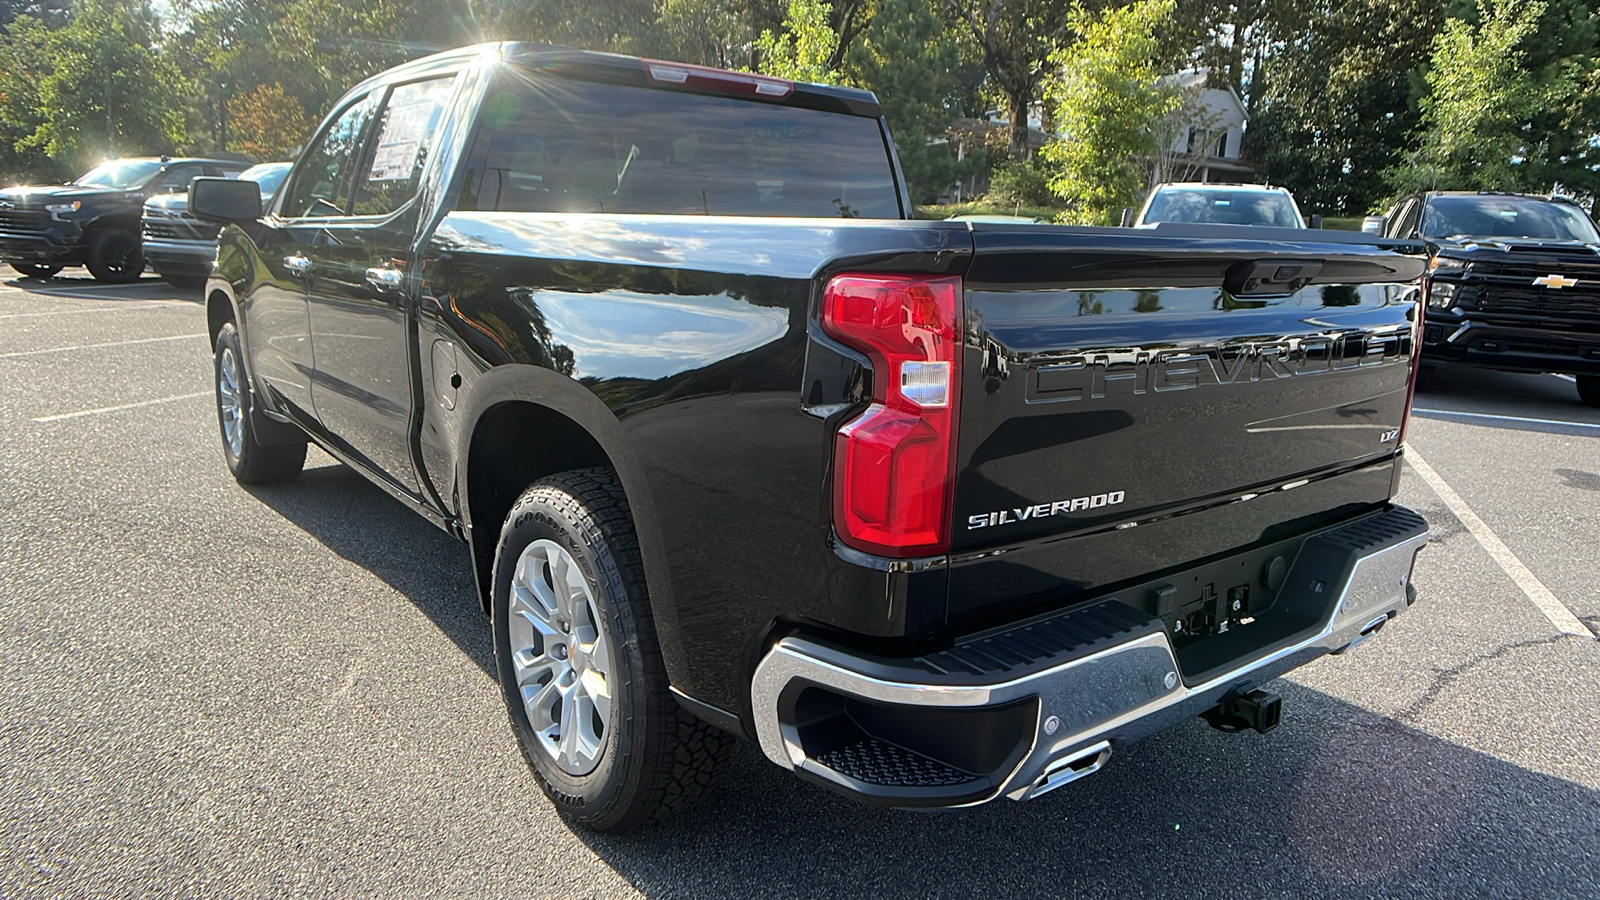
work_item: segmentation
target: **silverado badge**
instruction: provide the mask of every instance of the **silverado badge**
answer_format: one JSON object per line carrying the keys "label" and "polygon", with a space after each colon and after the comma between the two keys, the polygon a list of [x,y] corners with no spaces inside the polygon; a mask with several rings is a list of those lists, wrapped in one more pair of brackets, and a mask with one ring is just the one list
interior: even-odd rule
{"label": "silverado badge", "polygon": [[1534,279],[1532,283],[1539,286],[1543,286],[1550,289],[1558,289],[1575,286],[1579,283],[1579,280],[1552,273],[1548,275]]}

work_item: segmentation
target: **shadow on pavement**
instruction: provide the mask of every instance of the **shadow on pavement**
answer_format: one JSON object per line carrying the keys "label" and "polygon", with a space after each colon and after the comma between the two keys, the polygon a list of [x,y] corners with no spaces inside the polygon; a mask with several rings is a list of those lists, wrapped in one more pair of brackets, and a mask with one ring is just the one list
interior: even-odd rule
{"label": "shadow on pavement", "polygon": [[305,470],[296,481],[280,486],[247,488],[251,494],[340,556],[364,568],[405,596],[489,676],[495,676],[489,624],[478,602],[467,547],[429,523],[346,466],[332,463]]}
{"label": "shadow on pavement", "polygon": [[1310,689],[1278,681],[1286,703],[1285,725],[1269,736],[1218,734],[1197,721],[1120,751],[1104,772],[1039,800],[933,814],[864,808],[794,779],[742,744],[723,783],[705,804],[662,829],[635,837],[580,835],[603,859],[650,897],[1246,897],[1268,896],[1503,897],[1594,896],[1593,867],[1600,850],[1600,792],[1514,766],[1399,724]]}

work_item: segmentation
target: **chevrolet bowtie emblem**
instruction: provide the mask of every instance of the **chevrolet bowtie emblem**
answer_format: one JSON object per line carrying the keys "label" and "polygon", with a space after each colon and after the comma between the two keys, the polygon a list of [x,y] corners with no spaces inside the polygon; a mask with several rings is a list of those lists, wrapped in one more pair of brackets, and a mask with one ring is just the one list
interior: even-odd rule
{"label": "chevrolet bowtie emblem", "polygon": [[1550,274],[1533,280],[1533,285],[1543,286],[1550,289],[1560,289],[1574,286],[1579,283],[1579,279],[1568,278],[1558,274]]}

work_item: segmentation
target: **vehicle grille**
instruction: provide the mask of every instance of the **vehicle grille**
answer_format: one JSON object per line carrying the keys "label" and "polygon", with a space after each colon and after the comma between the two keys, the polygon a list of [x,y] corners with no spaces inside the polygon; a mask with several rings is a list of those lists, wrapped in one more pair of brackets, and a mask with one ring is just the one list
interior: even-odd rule
{"label": "vehicle grille", "polygon": [[211,241],[217,238],[220,230],[218,226],[200,222],[192,217],[159,217],[146,215],[143,220],[143,231],[145,239],[166,240]]}
{"label": "vehicle grille", "polygon": [[45,209],[31,209],[12,207],[0,207],[0,231],[21,232],[43,232],[49,228],[50,216]]}
{"label": "vehicle grille", "polygon": [[1558,290],[1530,284],[1523,285],[1494,282],[1465,286],[1460,295],[1460,305],[1489,315],[1500,314],[1534,317],[1549,317],[1600,323],[1600,281],[1585,280],[1577,286]]}

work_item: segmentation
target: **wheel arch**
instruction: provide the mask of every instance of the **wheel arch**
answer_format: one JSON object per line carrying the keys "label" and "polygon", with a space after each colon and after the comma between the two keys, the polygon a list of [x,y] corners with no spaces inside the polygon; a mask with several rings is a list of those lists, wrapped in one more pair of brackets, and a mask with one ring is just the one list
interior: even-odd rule
{"label": "wheel arch", "polygon": [[564,375],[533,365],[509,364],[496,367],[474,378],[457,407],[464,413],[456,457],[457,505],[471,553],[479,599],[487,613],[490,608],[494,554],[506,515],[526,487],[549,475],[578,468],[605,467],[616,471],[624,489],[644,563],[651,609],[670,678],[683,662],[679,626],[655,506],[644,476],[644,469],[631,450],[620,421],[591,391]]}
{"label": "wheel arch", "polygon": [[218,335],[224,323],[231,321],[238,327],[239,317],[232,297],[224,288],[212,284],[207,291],[205,300],[209,345],[214,346]]}

